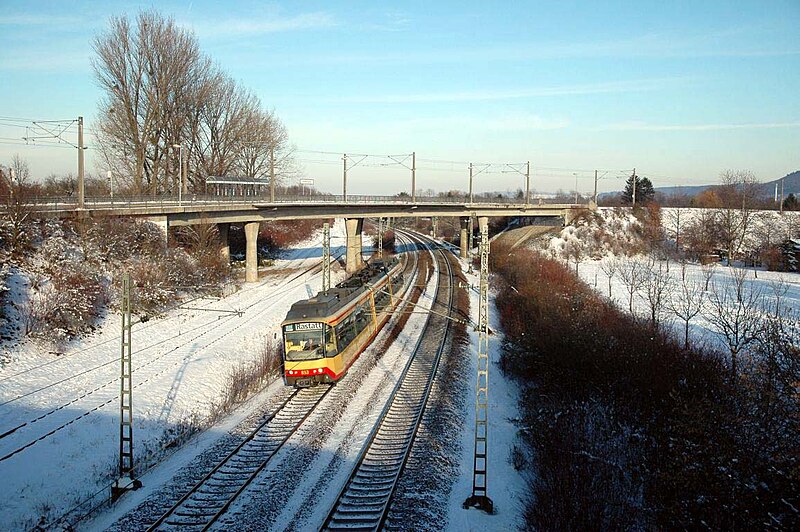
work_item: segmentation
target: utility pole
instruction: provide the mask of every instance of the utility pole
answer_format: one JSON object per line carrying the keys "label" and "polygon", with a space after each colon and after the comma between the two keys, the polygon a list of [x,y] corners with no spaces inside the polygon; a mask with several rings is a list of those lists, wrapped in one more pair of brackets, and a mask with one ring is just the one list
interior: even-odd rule
{"label": "utility pole", "polygon": [[472,263],[472,259],[471,261],[473,255],[472,251],[474,243],[474,239],[473,235],[474,231],[474,219],[472,214],[470,214],[468,226],[469,235],[468,236],[468,250],[469,264],[470,264],[469,268],[471,273]]}
{"label": "utility pole", "polygon": [[488,347],[488,263],[490,247],[487,224],[479,221],[481,235],[480,252],[479,319],[479,337],[477,359],[477,378],[475,412],[475,433],[473,479],[472,493],[463,504],[464,508],[475,507],[483,510],[489,514],[493,514],[493,502],[488,496],[487,486],[488,474],[488,372],[489,368]]}
{"label": "utility pole", "polygon": [[79,115],[78,120],[78,209],[84,209],[85,205],[84,156],[83,125],[83,117]]}
{"label": "utility pole", "polygon": [[780,213],[783,214],[784,194],[784,185],[785,177],[781,179],[781,184],[780,205]]}
{"label": "utility pole", "polygon": [[636,199],[636,191],[637,187],[636,180],[636,175],[635,168],[633,169],[632,178],[632,206],[635,207]]}
{"label": "utility pole", "polygon": [[577,204],[578,202],[578,176],[576,172],[573,172],[573,174],[575,178],[575,198],[574,203]]}
{"label": "utility pole", "polygon": [[270,202],[273,203],[275,202],[275,181],[274,158],[274,146],[270,148]]}
{"label": "utility pole", "polygon": [[377,237],[378,243],[378,256],[381,260],[383,257],[383,222],[382,217],[379,217],[378,222],[378,233]]}
{"label": "utility pole", "polygon": [[119,477],[112,487],[112,501],[120,497],[125,491],[138,489],[143,484],[134,478],[134,470],[132,408],[132,382],[131,341],[131,281],[129,272],[125,272],[122,276],[122,298],[121,305],[122,321],[121,350],[120,410],[119,455]]}
{"label": "utility pole", "polygon": [[594,192],[593,197],[595,206],[597,206],[597,195],[598,175],[598,170],[595,170],[594,188]]}
{"label": "utility pole", "polygon": [[530,161],[527,161],[526,166],[526,171],[525,175],[526,179],[526,187],[525,204],[526,209],[530,202]]}
{"label": "utility pole", "polygon": [[412,166],[411,170],[412,174],[412,194],[411,192],[412,203],[416,203],[416,175],[415,152],[412,152]]}
{"label": "utility pole", "polygon": [[326,221],[323,226],[323,247],[322,270],[322,292],[327,293],[330,288],[330,224]]}
{"label": "utility pole", "polygon": [[172,147],[179,149],[179,176],[178,199],[178,204],[182,206],[182,195],[184,191],[183,163],[182,150],[182,143],[178,144],[173,144]]}
{"label": "utility pole", "polygon": [[469,203],[472,204],[473,202],[473,164],[469,162]]}
{"label": "utility pole", "polygon": [[343,156],[343,200],[346,204],[347,200],[347,157],[346,152]]}

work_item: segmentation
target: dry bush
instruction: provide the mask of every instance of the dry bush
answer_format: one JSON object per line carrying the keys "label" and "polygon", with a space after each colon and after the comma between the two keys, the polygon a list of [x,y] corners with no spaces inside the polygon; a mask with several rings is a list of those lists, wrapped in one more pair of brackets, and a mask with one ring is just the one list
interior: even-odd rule
{"label": "dry bush", "polygon": [[254,359],[241,362],[230,370],[229,376],[220,402],[214,406],[212,418],[217,419],[261,389],[265,384],[279,375],[281,366],[281,346],[279,340],[265,337]]}
{"label": "dry bush", "polygon": [[154,223],[137,221],[130,218],[103,218],[89,228],[86,233],[85,239],[87,243],[94,246],[97,252],[96,257],[99,262],[117,263],[135,258],[149,257],[158,258],[163,256],[165,249],[163,233]]}
{"label": "dry bush", "polygon": [[266,245],[270,251],[280,248],[285,248],[291,245],[302,241],[306,239],[316,231],[321,229],[324,222],[332,222],[332,220],[323,220],[292,220],[271,222],[262,224],[259,233],[259,246]]}
{"label": "dry bush", "polygon": [[[798,446],[797,425],[788,414],[773,414],[768,423],[759,423],[759,403],[767,394],[755,394],[758,400],[749,397],[744,386],[754,380],[748,373],[733,381],[721,355],[693,349],[612,306],[579,281],[563,265],[527,250],[515,250],[512,256],[503,247],[493,246],[493,265],[500,278],[497,306],[506,336],[502,366],[506,374],[535,385],[523,397],[525,440],[536,456],[533,503],[528,509],[528,525],[537,529],[573,528],[740,529],[760,528],[766,523],[788,528],[797,520],[800,469],[791,445]],[[782,432],[762,429],[760,440],[754,427],[783,426]],[[784,395],[784,403],[797,405],[797,397]],[[758,446],[765,439],[780,443]]]}
{"label": "dry bush", "polygon": [[[127,265],[127,270],[130,274],[133,284],[131,295],[131,304],[137,313],[156,314],[162,313],[168,305],[175,301],[176,294],[169,282],[164,262],[157,262],[144,259],[130,261]],[[115,301],[119,301],[119,294],[121,290],[121,278],[117,276],[114,280],[114,286],[116,294]]]}

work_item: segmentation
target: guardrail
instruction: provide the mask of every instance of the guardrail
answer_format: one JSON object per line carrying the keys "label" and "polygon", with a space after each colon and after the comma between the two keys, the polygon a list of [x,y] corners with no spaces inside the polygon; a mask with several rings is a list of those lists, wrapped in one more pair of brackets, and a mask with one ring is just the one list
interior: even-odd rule
{"label": "guardrail", "polygon": [[[219,206],[241,204],[272,204],[295,203],[334,204],[441,204],[446,203],[469,204],[493,204],[526,205],[520,198],[476,196],[471,203],[466,196],[417,196],[413,203],[410,196],[350,195],[346,197],[339,195],[283,195],[276,197],[274,203],[268,196],[258,195],[234,195],[222,196],[186,194],[179,199],[177,195],[150,195],[103,197],[85,197],[84,204],[85,209],[96,209],[137,207],[141,208],[158,207],[164,208],[202,206]],[[25,197],[23,203],[38,211],[52,211],[78,209],[78,201],[76,196],[60,197]],[[560,203],[552,199],[535,198],[527,205],[534,206]],[[8,205],[7,198],[0,198],[0,205]]]}

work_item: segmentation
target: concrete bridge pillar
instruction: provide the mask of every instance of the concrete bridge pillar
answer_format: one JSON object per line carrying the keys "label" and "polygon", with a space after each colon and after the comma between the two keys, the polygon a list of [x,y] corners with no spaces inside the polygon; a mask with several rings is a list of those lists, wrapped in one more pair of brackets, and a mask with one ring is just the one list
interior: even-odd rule
{"label": "concrete bridge pillar", "polygon": [[581,209],[577,208],[569,208],[564,210],[563,217],[564,215],[564,226],[570,225],[578,216],[581,212]]}
{"label": "concrete bridge pillar", "polygon": [[468,258],[468,230],[469,218],[460,218],[460,258]]}
{"label": "concrete bridge pillar", "polygon": [[245,282],[256,282],[258,279],[258,265],[257,240],[259,229],[259,222],[249,222],[244,224],[244,229],[246,240],[245,275]]}
{"label": "concrete bridge pillar", "polygon": [[160,229],[163,234],[164,240],[164,244],[166,247],[168,243],[169,227],[168,217],[165,215],[161,216],[150,216],[145,218],[145,220],[154,224]]}
{"label": "concrete bridge pillar", "polygon": [[229,231],[230,223],[218,223],[217,225],[219,237],[221,245],[220,250],[220,257],[228,263],[230,262],[230,254]]}
{"label": "concrete bridge pillar", "polygon": [[488,231],[488,217],[478,217],[478,220],[479,232],[483,232],[486,227]]}
{"label": "concrete bridge pillar", "polygon": [[362,248],[362,240],[361,235],[363,228],[363,219],[359,218],[350,218],[345,220],[347,240],[346,257],[346,273],[351,274],[357,271],[363,267]]}

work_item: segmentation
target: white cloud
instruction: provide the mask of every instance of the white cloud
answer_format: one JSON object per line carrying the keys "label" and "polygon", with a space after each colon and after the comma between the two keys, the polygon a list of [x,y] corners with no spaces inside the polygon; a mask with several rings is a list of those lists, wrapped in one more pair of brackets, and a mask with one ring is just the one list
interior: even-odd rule
{"label": "white cloud", "polygon": [[0,16],[0,26],[45,26],[66,25],[77,24],[82,22],[81,18],[70,16],[56,16],[45,14],[5,14]]}
{"label": "white cloud", "polygon": [[333,27],[338,25],[337,21],[331,14],[323,12],[313,12],[289,16],[282,16],[278,15],[264,17],[230,18],[217,21],[208,21],[195,24],[194,28],[201,37],[240,37],[272,33],[308,30]]}
{"label": "white cloud", "polygon": [[713,131],[736,130],[761,129],[779,129],[800,128],[800,122],[780,122],[758,123],[732,124],[676,124],[672,125],[660,124],[649,124],[641,122],[624,122],[626,123],[610,124],[596,128],[598,130],[627,131]]}
{"label": "white cloud", "polygon": [[488,89],[473,91],[465,91],[430,93],[387,94],[356,96],[349,96],[325,100],[329,102],[342,103],[435,103],[506,100],[539,97],[547,97],[571,95],[583,95],[607,93],[637,92],[661,89],[667,84],[684,83],[688,78],[673,78],[647,79],[548,87],[512,89]]}

